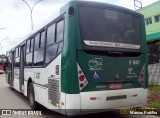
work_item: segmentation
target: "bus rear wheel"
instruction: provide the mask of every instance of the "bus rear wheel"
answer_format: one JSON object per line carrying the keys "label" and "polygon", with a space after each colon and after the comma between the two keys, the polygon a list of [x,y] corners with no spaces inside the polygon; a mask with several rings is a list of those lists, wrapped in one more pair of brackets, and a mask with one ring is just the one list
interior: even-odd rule
{"label": "bus rear wheel", "polygon": [[38,104],[35,100],[35,96],[34,91],[33,84],[32,81],[29,85],[28,91],[29,89],[28,93],[28,97],[31,108],[34,110],[38,109]]}

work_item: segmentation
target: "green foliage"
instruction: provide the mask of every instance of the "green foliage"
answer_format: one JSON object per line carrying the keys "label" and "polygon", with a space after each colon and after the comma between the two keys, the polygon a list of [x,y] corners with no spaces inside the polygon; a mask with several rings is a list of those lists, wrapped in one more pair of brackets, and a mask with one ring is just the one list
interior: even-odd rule
{"label": "green foliage", "polygon": [[148,89],[148,102],[147,106],[150,107],[156,108],[160,108],[160,85],[150,85]]}
{"label": "green foliage", "polygon": [[155,108],[160,108],[160,102],[157,102],[153,103],[147,104],[148,107]]}

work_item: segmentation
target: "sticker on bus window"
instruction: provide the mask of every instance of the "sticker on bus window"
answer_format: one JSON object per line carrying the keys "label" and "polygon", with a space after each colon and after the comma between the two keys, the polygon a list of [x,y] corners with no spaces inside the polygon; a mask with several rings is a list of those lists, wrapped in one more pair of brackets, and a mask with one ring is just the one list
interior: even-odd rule
{"label": "sticker on bus window", "polygon": [[117,11],[109,10],[105,10],[105,17],[111,19],[118,20],[118,12]]}

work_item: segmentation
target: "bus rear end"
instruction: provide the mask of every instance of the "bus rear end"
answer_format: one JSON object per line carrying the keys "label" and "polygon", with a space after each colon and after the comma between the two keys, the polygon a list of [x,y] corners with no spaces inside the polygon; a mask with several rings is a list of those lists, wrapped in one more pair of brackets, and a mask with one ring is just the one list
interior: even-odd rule
{"label": "bus rear end", "polygon": [[130,10],[119,7],[106,4],[96,3],[82,2],[82,1],[78,3],[78,19],[79,24],[76,28],[81,32],[76,36],[77,44],[77,52],[76,50],[78,76],[80,95],[80,107],[82,111],[85,110],[94,109],[98,110],[123,108],[141,106],[147,103],[148,84],[147,75],[147,59],[146,46],[144,25],[143,20],[143,16]]}

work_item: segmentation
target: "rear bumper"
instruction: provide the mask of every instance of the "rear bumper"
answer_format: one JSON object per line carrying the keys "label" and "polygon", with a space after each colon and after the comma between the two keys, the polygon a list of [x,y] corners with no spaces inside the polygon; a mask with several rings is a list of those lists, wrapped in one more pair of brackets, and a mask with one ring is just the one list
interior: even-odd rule
{"label": "rear bumper", "polygon": [[[72,110],[68,110],[67,114],[72,114],[71,112],[69,113],[69,111],[71,111],[76,108],[80,115],[81,114],[92,113],[104,111],[109,111],[115,109],[129,108],[133,107],[137,107],[142,106],[147,104],[148,90],[148,89],[139,88],[135,88],[133,89],[126,89],[116,90],[98,91],[86,92],[82,92],[79,94],[75,94],[74,93],[74,97],[68,97],[71,96],[68,94],[66,94],[66,100],[67,104],[66,105],[66,109],[72,109]],[[90,98],[97,98],[91,100]],[[107,98],[111,98],[112,99],[107,99]],[[79,108],[79,110],[78,110],[77,108]],[[72,96],[73,96],[73,94],[71,95]],[[121,96],[123,97],[120,97]],[[76,98],[78,99],[75,99]],[[72,104],[73,103],[75,104]],[[76,113],[77,114],[78,112]]]}
{"label": "rear bumper", "polygon": [[[145,105],[147,104],[148,90],[149,89],[138,88],[134,88],[136,89],[128,89],[114,90],[104,91],[90,92],[86,92],[80,93],[81,99],[81,109],[114,109],[133,106],[138,106]],[[95,100],[90,100],[90,97],[98,98]]]}

